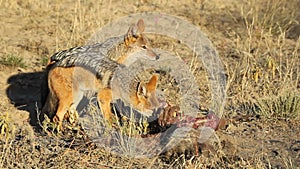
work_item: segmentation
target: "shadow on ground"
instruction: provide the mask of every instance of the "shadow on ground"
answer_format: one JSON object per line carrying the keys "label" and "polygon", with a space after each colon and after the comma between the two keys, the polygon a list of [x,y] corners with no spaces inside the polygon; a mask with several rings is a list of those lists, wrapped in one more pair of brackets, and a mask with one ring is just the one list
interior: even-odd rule
{"label": "shadow on ground", "polygon": [[22,110],[28,111],[30,114],[30,124],[33,126],[37,126],[37,110],[41,110],[41,85],[45,76],[45,72],[34,72],[30,73],[22,73],[14,75],[9,78],[7,82],[9,86],[6,91],[7,96],[17,109]]}

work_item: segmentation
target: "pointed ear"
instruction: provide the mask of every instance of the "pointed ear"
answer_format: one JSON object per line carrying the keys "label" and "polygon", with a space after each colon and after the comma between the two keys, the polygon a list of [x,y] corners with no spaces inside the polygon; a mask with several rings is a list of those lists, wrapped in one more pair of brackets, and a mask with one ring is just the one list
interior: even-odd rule
{"label": "pointed ear", "polygon": [[134,29],[134,25],[131,25],[128,30],[126,36],[127,38],[131,38],[132,37],[134,32],[133,33]]}
{"label": "pointed ear", "polygon": [[147,90],[146,85],[143,83],[139,83],[138,86],[137,94],[138,98],[140,96],[146,96],[148,91]]}
{"label": "pointed ear", "polygon": [[126,38],[130,39],[130,38],[138,36],[143,33],[145,28],[144,23],[144,22],[141,18],[139,21],[138,19],[137,25],[134,25],[134,24],[130,26],[127,32],[126,37]]}
{"label": "pointed ear", "polygon": [[159,75],[153,75],[147,84],[147,88],[149,92],[155,91],[157,86],[158,76]]}
{"label": "pointed ear", "polygon": [[137,29],[140,34],[144,32],[145,28],[145,27],[143,19],[139,19],[137,23]]}
{"label": "pointed ear", "polygon": [[131,25],[128,30],[125,36],[125,45],[128,46],[133,43],[133,42],[135,38],[133,38],[134,36],[134,27],[136,26],[132,25]]}

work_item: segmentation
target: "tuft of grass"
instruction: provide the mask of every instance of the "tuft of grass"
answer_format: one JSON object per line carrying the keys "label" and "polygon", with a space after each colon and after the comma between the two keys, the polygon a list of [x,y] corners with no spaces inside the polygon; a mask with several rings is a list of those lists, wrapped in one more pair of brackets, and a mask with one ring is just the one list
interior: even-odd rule
{"label": "tuft of grass", "polygon": [[26,66],[24,61],[23,58],[13,54],[9,54],[9,55],[4,56],[6,57],[1,58],[0,63],[1,64],[6,66],[17,67],[25,68]]}
{"label": "tuft of grass", "polygon": [[11,136],[14,131],[15,126],[9,121],[11,121],[7,113],[3,114],[5,113],[0,113],[0,138],[1,140],[4,139],[8,140],[7,139]]}
{"label": "tuft of grass", "polygon": [[43,58],[42,56],[40,61],[41,65],[46,66],[49,60],[49,58],[45,56]]}
{"label": "tuft of grass", "polygon": [[257,105],[256,103],[257,108],[255,111],[256,113],[268,118],[273,117],[277,118],[277,119],[281,118],[288,119],[295,119],[300,117],[300,96],[293,94],[289,93],[275,98],[270,97],[266,99],[264,99],[258,100]]}

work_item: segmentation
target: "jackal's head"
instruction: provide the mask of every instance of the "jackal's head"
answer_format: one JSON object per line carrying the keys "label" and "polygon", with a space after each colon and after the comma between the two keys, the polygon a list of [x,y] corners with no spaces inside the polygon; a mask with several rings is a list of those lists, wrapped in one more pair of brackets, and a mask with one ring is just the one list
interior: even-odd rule
{"label": "jackal's head", "polygon": [[129,26],[131,27],[129,29],[125,36],[125,44],[128,48],[132,48],[135,52],[142,51],[146,51],[146,55],[147,59],[155,60],[159,59],[159,55],[156,54],[150,47],[149,42],[144,34],[143,35],[145,28],[144,22],[141,18],[140,21],[139,19],[136,25]]}
{"label": "jackal's head", "polygon": [[158,79],[158,75],[153,75],[149,81],[148,83],[140,82],[137,86],[136,92],[131,98],[134,104],[134,107],[143,114],[149,116],[157,109],[164,106],[164,102],[159,100],[156,94],[157,83]]}

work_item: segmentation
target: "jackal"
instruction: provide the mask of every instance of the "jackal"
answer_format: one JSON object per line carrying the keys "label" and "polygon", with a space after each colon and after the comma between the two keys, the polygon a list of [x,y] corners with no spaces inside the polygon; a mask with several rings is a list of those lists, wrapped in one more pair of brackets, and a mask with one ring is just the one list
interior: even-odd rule
{"label": "jackal", "polygon": [[[135,52],[145,51],[146,54],[140,56],[153,60],[160,58],[147,46],[148,42],[143,33],[144,31],[144,24],[143,20],[139,20],[136,25],[132,25],[124,36],[110,38],[103,43],[101,43],[73,48],[56,53],[50,59],[47,68],[46,67],[48,88],[49,92],[43,106],[42,112],[48,114],[53,121],[57,123],[60,128],[64,118],[67,118],[68,112],[76,111],[77,106],[87,91],[97,93],[97,99],[105,119],[111,122],[112,114],[110,105],[112,101],[112,90],[110,86],[111,77],[118,67],[130,64],[134,58],[128,58]],[[133,108],[139,111],[151,110],[159,106],[159,102],[156,97],[155,93],[158,77],[157,75],[153,75],[148,83],[138,83],[134,92],[129,94],[130,96]],[[75,120],[68,119],[71,123]]]}

